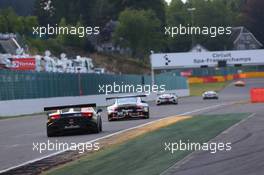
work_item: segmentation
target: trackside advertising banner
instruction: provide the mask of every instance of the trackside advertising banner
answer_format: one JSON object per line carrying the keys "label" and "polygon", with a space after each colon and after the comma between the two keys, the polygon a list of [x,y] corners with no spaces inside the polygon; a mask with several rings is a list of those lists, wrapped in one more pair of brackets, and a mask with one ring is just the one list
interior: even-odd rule
{"label": "trackside advertising banner", "polygon": [[168,53],[152,54],[151,57],[151,61],[153,69],[163,69],[184,68],[193,68],[197,67],[206,66],[213,67],[218,65],[218,61],[226,60],[228,65],[234,65],[238,64],[247,65],[264,65],[264,50],[246,50],[244,51],[229,51],[207,52],[202,52],[196,53],[192,52],[186,53]]}
{"label": "trackside advertising banner", "polygon": [[14,70],[18,70],[29,71],[31,70],[34,71],[36,67],[36,63],[35,58],[12,58],[12,68],[10,69]]}

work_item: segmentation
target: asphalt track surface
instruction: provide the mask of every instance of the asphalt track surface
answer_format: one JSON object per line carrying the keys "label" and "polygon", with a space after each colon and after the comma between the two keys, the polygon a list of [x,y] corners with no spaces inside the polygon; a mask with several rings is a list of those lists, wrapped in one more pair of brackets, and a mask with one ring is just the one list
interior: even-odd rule
{"label": "asphalt track surface", "polygon": [[[251,127],[246,131],[251,133],[250,140],[244,139],[245,148],[239,146],[241,142],[237,142],[233,149],[237,154],[234,153],[234,156],[247,153],[251,155],[256,154],[258,158],[252,157],[253,161],[247,160],[247,156],[239,156],[245,168],[251,168],[258,172],[256,165],[264,171],[264,154],[263,150],[264,140],[264,109],[262,104],[252,105],[247,104],[227,105],[231,103],[245,100],[249,100],[249,91],[251,87],[264,87],[264,79],[249,79],[251,80],[246,80],[247,86],[242,88],[235,87],[231,85],[224,89],[220,94],[220,100],[208,100],[204,101],[199,97],[192,97],[184,98],[179,101],[179,105],[171,105],[157,106],[153,103],[150,103],[150,119],[146,120],[135,120],[112,122],[108,122],[105,113],[103,115],[103,132],[99,134],[73,135],[50,138],[46,137],[46,116],[44,115],[12,119],[0,120],[0,171],[12,167],[19,165],[31,160],[40,158],[54,153],[57,151],[48,151],[41,153],[33,150],[33,143],[47,143],[48,140],[55,143],[72,143],[83,143],[92,140],[126,129],[166,117],[187,113],[191,115],[202,114],[229,113],[247,112],[256,113],[256,115],[244,123],[251,122],[256,124]],[[169,173],[177,174],[215,174],[220,173],[224,166],[224,165],[231,166],[232,171],[232,166],[224,161],[221,163],[217,163],[213,166],[215,171],[211,172],[209,171],[211,166],[202,166],[206,169],[202,169],[200,173],[197,170],[197,163],[203,164],[207,162],[210,163],[218,159],[217,155],[208,155],[208,158],[205,152],[204,156],[199,157],[195,156],[190,158],[198,158],[198,163],[195,159],[194,163],[188,161],[178,168],[176,164]],[[248,134],[240,131],[235,132],[235,130],[244,126],[240,125],[228,134],[225,134],[234,139],[242,137],[243,139],[243,134]],[[219,160],[225,160],[225,155],[219,155]],[[238,174],[243,174],[244,169],[238,168],[240,170]],[[232,159],[236,163],[236,157]],[[255,149],[250,150],[247,146]],[[247,170],[244,174],[249,174]],[[250,121],[255,119],[258,121]]]}
{"label": "asphalt track surface", "polygon": [[[219,114],[242,113],[251,113],[248,118],[230,128],[212,140],[214,142],[232,143],[232,150],[228,152],[219,152],[214,154],[204,151],[199,151],[195,152],[173,166],[163,173],[163,175],[264,175],[264,104],[239,104],[220,108],[209,112],[206,114]],[[250,89],[248,87],[244,89],[242,88],[234,91],[234,88],[227,88],[221,93],[224,95],[240,94],[244,96],[249,96],[245,93]],[[248,80],[248,85],[252,87],[264,87],[264,80],[258,79],[260,80]]]}

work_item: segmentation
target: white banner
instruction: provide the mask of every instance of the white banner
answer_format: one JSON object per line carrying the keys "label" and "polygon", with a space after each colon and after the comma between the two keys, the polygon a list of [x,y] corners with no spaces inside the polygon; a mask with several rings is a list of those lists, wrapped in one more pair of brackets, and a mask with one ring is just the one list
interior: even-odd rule
{"label": "white banner", "polygon": [[206,66],[213,67],[218,65],[218,61],[225,60],[226,60],[228,65],[234,65],[238,64],[247,65],[264,65],[264,50],[246,50],[242,51],[228,51],[206,52],[201,52],[195,53],[191,52],[185,53],[168,53],[152,54],[151,57],[152,68],[155,69],[163,69],[184,68],[193,68],[197,67]]}

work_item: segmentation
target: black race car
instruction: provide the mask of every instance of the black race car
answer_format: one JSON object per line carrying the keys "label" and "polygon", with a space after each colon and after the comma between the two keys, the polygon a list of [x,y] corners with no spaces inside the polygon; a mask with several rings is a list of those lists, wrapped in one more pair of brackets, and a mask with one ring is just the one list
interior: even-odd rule
{"label": "black race car", "polygon": [[122,119],[131,118],[141,118],[148,119],[149,117],[149,106],[146,102],[141,99],[141,97],[146,97],[146,95],[138,95],[136,96],[124,96],[107,98],[107,100],[114,100],[114,104],[110,106],[107,107],[108,120],[110,121]]}
{"label": "black race car", "polygon": [[47,136],[50,137],[66,132],[79,131],[85,131],[89,132],[98,133],[102,131],[102,125],[101,114],[102,110],[95,111],[96,104],[85,104],[81,105],[61,106],[52,107],[48,107],[44,108],[44,111],[49,111],[48,115],[47,128]]}

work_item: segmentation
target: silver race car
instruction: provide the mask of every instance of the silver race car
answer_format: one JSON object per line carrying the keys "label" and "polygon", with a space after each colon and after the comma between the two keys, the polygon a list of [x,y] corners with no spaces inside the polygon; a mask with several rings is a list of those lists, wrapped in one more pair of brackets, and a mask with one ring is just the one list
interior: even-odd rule
{"label": "silver race car", "polygon": [[178,96],[176,94],[172,93],[166,93],[162,94],[159,94],[156,100],[156,104],[158,105],[165,104],[178,104]]}
{"label": "silver race car", "polygon": [[124,96],[107,98],[106,100],[114,100],[114,104],[110,106],[107,107],[107,111],[108,119],[109,121],[125,119],[134,118],[141,118],[148,119],[149,117],[149,106],[146,102],[141,99],[142,97],[146,97],[146,95],[139,95],[135,96]]}
{"label": "silver race car", "polygon": [[207,99],[218,99],[219,98],[217,92],[213,91],[207,91],[203,93],[202,96],[204,100]]}

